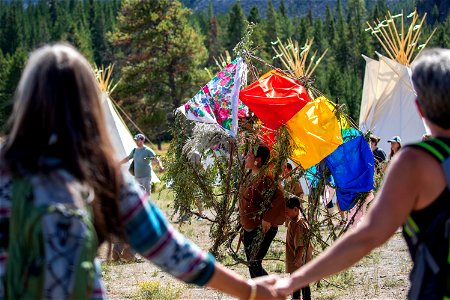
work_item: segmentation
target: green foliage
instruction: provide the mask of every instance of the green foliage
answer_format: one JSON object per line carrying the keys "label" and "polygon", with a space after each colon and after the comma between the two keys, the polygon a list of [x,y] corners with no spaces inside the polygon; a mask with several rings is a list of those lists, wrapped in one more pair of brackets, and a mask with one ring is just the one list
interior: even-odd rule
{"label": "green foliage", "polygon": [[[75,45],[92,63],[94,59],[100,62],[108,61],[108,53],[102,49],[107,42],[106,38],[96,35],[94,39],[90,39],[96,31],[101,29],[101,22],[97,22],[91,26],[86,22],[89,18],[89,4],[93,1],[53,0],[40,0],[32,1],[12,0],[10,1],[0,1],[0,125],[1,131],[5,132],[5,124],[11,112],[13,96],[28,55],[28,52],[45,43],[60,41],[65,41]],[[103,19],[104,30],[110,30],[115,22],[115,16],[118,9],[118,0],[94,1],[96,6],[96,12],[94,20]]]}
{"label": "green foliage", "polygon": [[188,22],[189,11],[177,1],[162,0],[157,2],[137,1],[125,1],[118,17],[117,29],[109,36],[116,49],[116,59],[121,69],[121,84],[118,85],[117,92],[121,100],[119,102],[132,116],[151,139],[159,139],[167,133],[168,128],[167,121],[173,122],[173,110],[177,108],[186,97],[191,97],[196,91],[201,83],[206,81],[206,74],[200,67],[206,59],[206,50],[203,44],[203,39]]}
{"label": "green foliage", "polygon": [[[204,208],[208,208],[213,211],[214,218],[208,221],[212,222],[210,233],[213,242],[211,253],[218,255],[220,246],[234,233],[233,227],[236,221],[236,217],[233,213],[237,199],[233,192],[239,174],[233,166],[238,165],[238,156],[237,149],[232,150],[231,156],[235,159],[229,162],[222,151],[211,151],[210,147],[215,145],[225,147],[234,147],[228,144],[229,138],[215,126],[197,124],[195,128],[180,114],[175,120],[175,125],[172,130],[173,138],[165,159],[166,172],[164,177],[170,184],[170,189],[175,193],[174,206],[174,213],[186,214],[200,200]],[[205,169],[199,160],[205,155],[209,155],[214,160],[213,164]],[[195,159],[195,155],[200,156]]]}
{"label": "green foliage", "polygon": [[230,12],[229,16],[228,31],[227,30],[228,36],[228,50],[232,50],[235,46],[241,39],[244,36],[246,28],[246,19],[239,1],[237,1],[233,6]]}
{"label": "green foliage", "polygon": [[276,42],[279,35],[279,22],[278,20],[276,11],[272,3],[272,0],[268,0],[267,5],[266,17],[265,32],[266,30],[265,36],[265,40],[266,46],[265,48],[266,52],[271,53],[271,49],[272,43]]}
{"label": "green foliage", "polygon": [[133,299],[140,300],[171,300],[178,299],[182,296],[183,289],[175,287],[169,284],[163,286],[161,282],[155,281],[147,281],[143,282],[138,282],[138,289],[133,296]]}
{"label": "green foliage", "polygon": [[[422,36],[427,36],[437,27],[436,33],[429,43],[430,47],[450,47],[449,1],[435,0],[405,0],[396,2],[384,0],[348,0],[324,1],[307,5],[294,0],[266,1],[235,1],[219,6],[216,1],[210,0],[203,11],[188,11],[177,1],[131,1],[111,0],[31,0],[0,1],[0,48],[1,52],[0,115],[0,128],[3,128],[10,111],[13,94],[27,53],[41,44],[62,40],[74,44],[92,63],[101,64],[117,63],[115,81],[122,77],[122,85],[115,96],[117,101],[155,143],[168,138],[167,130],[168,124],[173,122],[172,112],[180,103],[193,96],[208,79],[203,67],[215,68],[215,59],[226,49],[231,51],[245,34],[247,29],[245,19],[255,24],[251,38],[253,53],[270,62],[274,54],[270,44],[278,38],[285,40],[290,37],[302,44],[308,39],[314,38],[313,50],[321,53],[328,47],[328,53],[316,71],[315,85],[331,99],[346,104],[349,114],[354,118],[358,117],[365,63],[360,54],[375,57],[375,51],[385,53],[378,42],[365,30],[367,21],[385,18],[388,8],[393,14],[412,11],[416,5],[420,14],[428,13],[427,24],[424,28]],[[197,5],[197,1],[182,1],[187,5]],[[228,7],[226,14],[221,9]]]}
{"label": "green foliage", "polygon": [[253,6],[250,11],[247,17],[248,22],[256,24],[260,23],[262,21],[260,12],[257,6]]}
{"label": "green foliage", "polygon": [[0,123],[2,127],[2,130],[5,130],[7,121],[12,110],[12,101],[14,94],[16,85],[20,78],[21,73],[24,66],[27,55],[26,51],[21,47],[17,48],[13,54],[2,55],[0,51]]}
{"label": "green foliage", "polygon": [[219,57],[223,50],[223,48],[221,44],[220,37],[221,31],[218,20],[216,16],[212,16],[210,20],[210,25],[209,30],[207,34],[207,41],[206,45],[208,50],[208,59],[207,64],[212,66],[215,62],[215,58]]}

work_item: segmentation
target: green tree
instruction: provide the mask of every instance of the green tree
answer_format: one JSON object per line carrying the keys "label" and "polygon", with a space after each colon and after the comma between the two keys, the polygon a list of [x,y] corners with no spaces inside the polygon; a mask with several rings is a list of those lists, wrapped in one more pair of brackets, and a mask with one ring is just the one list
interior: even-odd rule
{"label": "green tree", "polygon": [[278,21],[277,14],[273,5],[272,0],[268,0],[267,5],[266,17],[265,24],[265,29],[266,33],[265,35],[266,51],[269,53],[273,53],[272,48],[271,50],[272,44],[272,43],[277,41],[277,39],[279,36],[279,26]]}
{"label": "green tree", "polygon": [[212,16],[210,20],[210,26],[207,37],[206,44],[208,51],[208,62],[207,60],[208,65],[212,65],[215,63],[214,58],[218,58],[221,53],[223,50],[220,40],[219,35],[220,37],[220,29],[218,20],[216,16],[212,14]]}
{"label": "green tree", "polygon": [[11,113],[13,100],[14,95],[17,84],[18,83],[27,57],[27,53],[22,47],[18,47],[13,54],[4,55],[0,51],[0,122],[3,132],[5,129],[6,122]]}
{"label": "green tree", "polygon": [[252,8],[251,8],[247,18],[248,22],[256,24],[259,24],[261,21],[261,15],[259,10],[257,6],[255,5],[253,5]]}
{"label": "green tree", "polygon": [[389,9],[387,5],[387,4],[386,0],[377,0],[373,10],[372,11],[372,15],[371,20],[376,20],[377,18],[382,19],[384,19]]}
{"label": "green tree", "polygon": [[429,42],[429,46],[432,47],[450,48],[450,14],[446,19],[445,23],[439,25],[435,34],[431,41]]}
{"label": "green tree", "polygon": [[167,131],[167,121],[173,117],[173,112],[185,98],[191,97],[205,81],[206,72],[201,71],[199,67],[206,59],[207,54],[201,38],[188,23],[189,10],[183,7],[178,1],[161,0],[156,2],[138,1],[128,1],[124,2],[118,17],[117,29],[111,36],[111,40],[117,51],[117,59],[120,63],[121,69],[121,81],[118,91],[123,107],[129,111],[133,118],[149,137],[159,143]]}
{"label": "green tree", "polygon": [[280,39],[284,40],[291,37],[293,33],[292,23],[290,18],[289,18],[288,14],[284,0],[281,0],[280,3],[278,11],[278,17],[280,28]]}
{"label": "green tree", "polygon": [[326,37],[330,46],[333,46],[333,43],[335,38],[336,32],[335,25],[335,21],[333,15],[332,15],[330,7],[327,5],[326,9],[325,18],[325,23],[324,28],[325,26]]}
{"label": "green tree", "polygon": [[347,24],[343,16],[343,11],[339,0],[338,1],[338,5],[336,8],[337,19],[336,24],[336,30],[337,34],[333,43],[334,45],[334,53],[338,66],[341,70],[345,70],[348,66],[348,62],[351,58],[351,47],[350,43],[348,39],[349,38]]}
{"label": "green tree", "polygon": [[17,15],[19,11],[16,5],[12,4],[5,7],[4,11],[1,16],[0,21],[0,49],[2,49],[5,54],[9,53],[12,54],[20,44],[20,29],[19,25],[17,21]]}
{"label": "green tree", "polygon": [[89,6],[89,18],[90,22],[89,27],[91,40],[91,44],[96,46],[93,49],[93,56],[94,62],[98,65],[105,64],[104,57],[108,47],[106,36],[104,15],[101,7],[101,3],[93,0],[89,0],[88,4]]}
{"label": "green tree", "polygon": [[237,1],[232,7],[229,16],[229,21],[227,33],[228,35],[228,40],[227,49],[232,50],[241,39],[243,36],[247,27],[246,24],[246,19],[243,11],[239,1]]}
{"label": "green tree", "polygon": [[255,4],[250,10],[250,11],[247,17],[248,22],[256,25],[253,30],[252,38],[253,44],[253,45],[257,51],[257,55],[258,55],[265,58],[269,58],[269,55],[265,52],[266,44],[264,38],[265,30],[264,32],[265,27],[262,25],[264,24],[259,10],[257,6]]}

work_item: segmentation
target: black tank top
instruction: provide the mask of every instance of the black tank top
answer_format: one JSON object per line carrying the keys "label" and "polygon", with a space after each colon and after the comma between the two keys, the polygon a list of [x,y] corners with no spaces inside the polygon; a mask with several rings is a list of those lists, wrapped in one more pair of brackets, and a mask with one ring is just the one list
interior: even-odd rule
{"label": "black tank top", "polygon": [[[425,279],[422,285],[419,299],[442,299],[445,293],[447,257],[449,250],[449,244],[445,240],[445,224],[436,225],[437,216],[441,214],[448,214],[450,199],[450,191],[446,186],[436,200],[423,209],[411,212],[410,216],[414,221],[420,230],[418,236],[420,241],[426,241],[429,250],[439,266],[442,266],[438,274],[434,275],[432,271],[428,269],[424,277]],[[411,259],[415,261],[418,246],[413,245],[411,238],[403,229],[403,236],[407,244]],[[421,148],[412,145],[408,146],[426,151]],[[450,145],[450,140],[441,139]],[[415,270],[413,269],[411,273]]]}

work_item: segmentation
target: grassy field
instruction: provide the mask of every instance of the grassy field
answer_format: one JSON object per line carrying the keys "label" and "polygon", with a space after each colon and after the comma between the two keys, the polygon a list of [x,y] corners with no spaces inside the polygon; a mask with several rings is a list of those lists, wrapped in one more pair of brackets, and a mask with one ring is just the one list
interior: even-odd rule
{"label": "grassy field", "polygon": [[[385,245],[374,251],[349,270],[321,281],[312,285],[312,299],[405,299],[409,288],[408,275],[411,265],[410,259],[400,233],[396,233]],[[127,263],[114,263],[103,261],[103,275],[109,298],[114,299],[135,299],[139,300],[154,299],[168,300],[173,299],[232,299],[216,291],[183,284],[161,271],[149,262]],[[202,248],[206,250],[212,245],[209,236],[210,223],[206,220],[198,220],[194,216],[186,223],[180,224],[176,222],[179,216],[175,215],[171,221],[174,226]],[[264,267],[269,273],[281,276],[288,276],[284,271],[284,243],[286,228],[281,226],[264,263]],[[173,214],[173,194],[161,183],[156,185],[151,198],[169,217]],[[235,263],[231,257],[224,257],[222,263],[244,276],[249,277],[247,268],[243,265]],[[161,152],[157,150],[156,145],[150,145],[159,155],[164,156],[169,144],[163,144]],[[104,258],[106,247],[102,247],[100,255]],[[244,257],[242,246],[239,254]]]}
{"label": "grassy field", "polygon": [[[411,264],[406,248],[400,233],[396,233],[385,245],[373,252],[349,270],[312,285],[312,293],[313,299],[405,299],[409,285],[407,277]],[[109,297],[113,299],[230,299],[229,297],[210,289],[204,289],[180,283],[148,262],[130,263],[125,264],[105,262],[103,264],[103,274]],[[189,222],[181,225],[175,222],[178,216],[174,216],[174,226],[207,251],[211,244],[208,234],[209,230],[209,222],[205,220],[200,221],[192,217]],[[276,240],[266,258],[264,265],[268,273],[287,276],[284,272],[284,246],[281,241],[285,238],[286,227],[280,227]],[[168,216],[172,215],[171,205],[174,198],[169,191],[159,186],[156,192],[151,197]],[[235,265],[231,258],[225,258],[224,264],[233,264],[229,267],[245,277],[249,277],[246,267],[242,265]],[[240,254],[244,255],[241,247]]]}

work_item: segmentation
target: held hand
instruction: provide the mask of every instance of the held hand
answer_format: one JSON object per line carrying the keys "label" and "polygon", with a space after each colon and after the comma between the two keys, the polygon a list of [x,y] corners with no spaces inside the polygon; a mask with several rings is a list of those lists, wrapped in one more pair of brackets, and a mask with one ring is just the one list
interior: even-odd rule
{"label": "held hand", "polygon": [[288,296],[293,293],[294,289],[292,286],[292,282],[291,278],[284,278],[277,280],[277,281],[274,287],[275,287],[276,292],[279,296],[284,297],[281,299],[285,299]]}
{"label": "held hand", "polygon": [[279,278],[273,275],[270,275],[266,276],[260,277],[253,279],[253,280],[256,285],[256,295],[254,299],[285,299],[285,296],[282,295],[278,295],[275,289],[275,285],[279,279]]}
{"label": "held hand", "polygon": [[263,233],[266,233],[270,228],[271,227],[271,223],[264,220],[262,220],[262,229]]}

